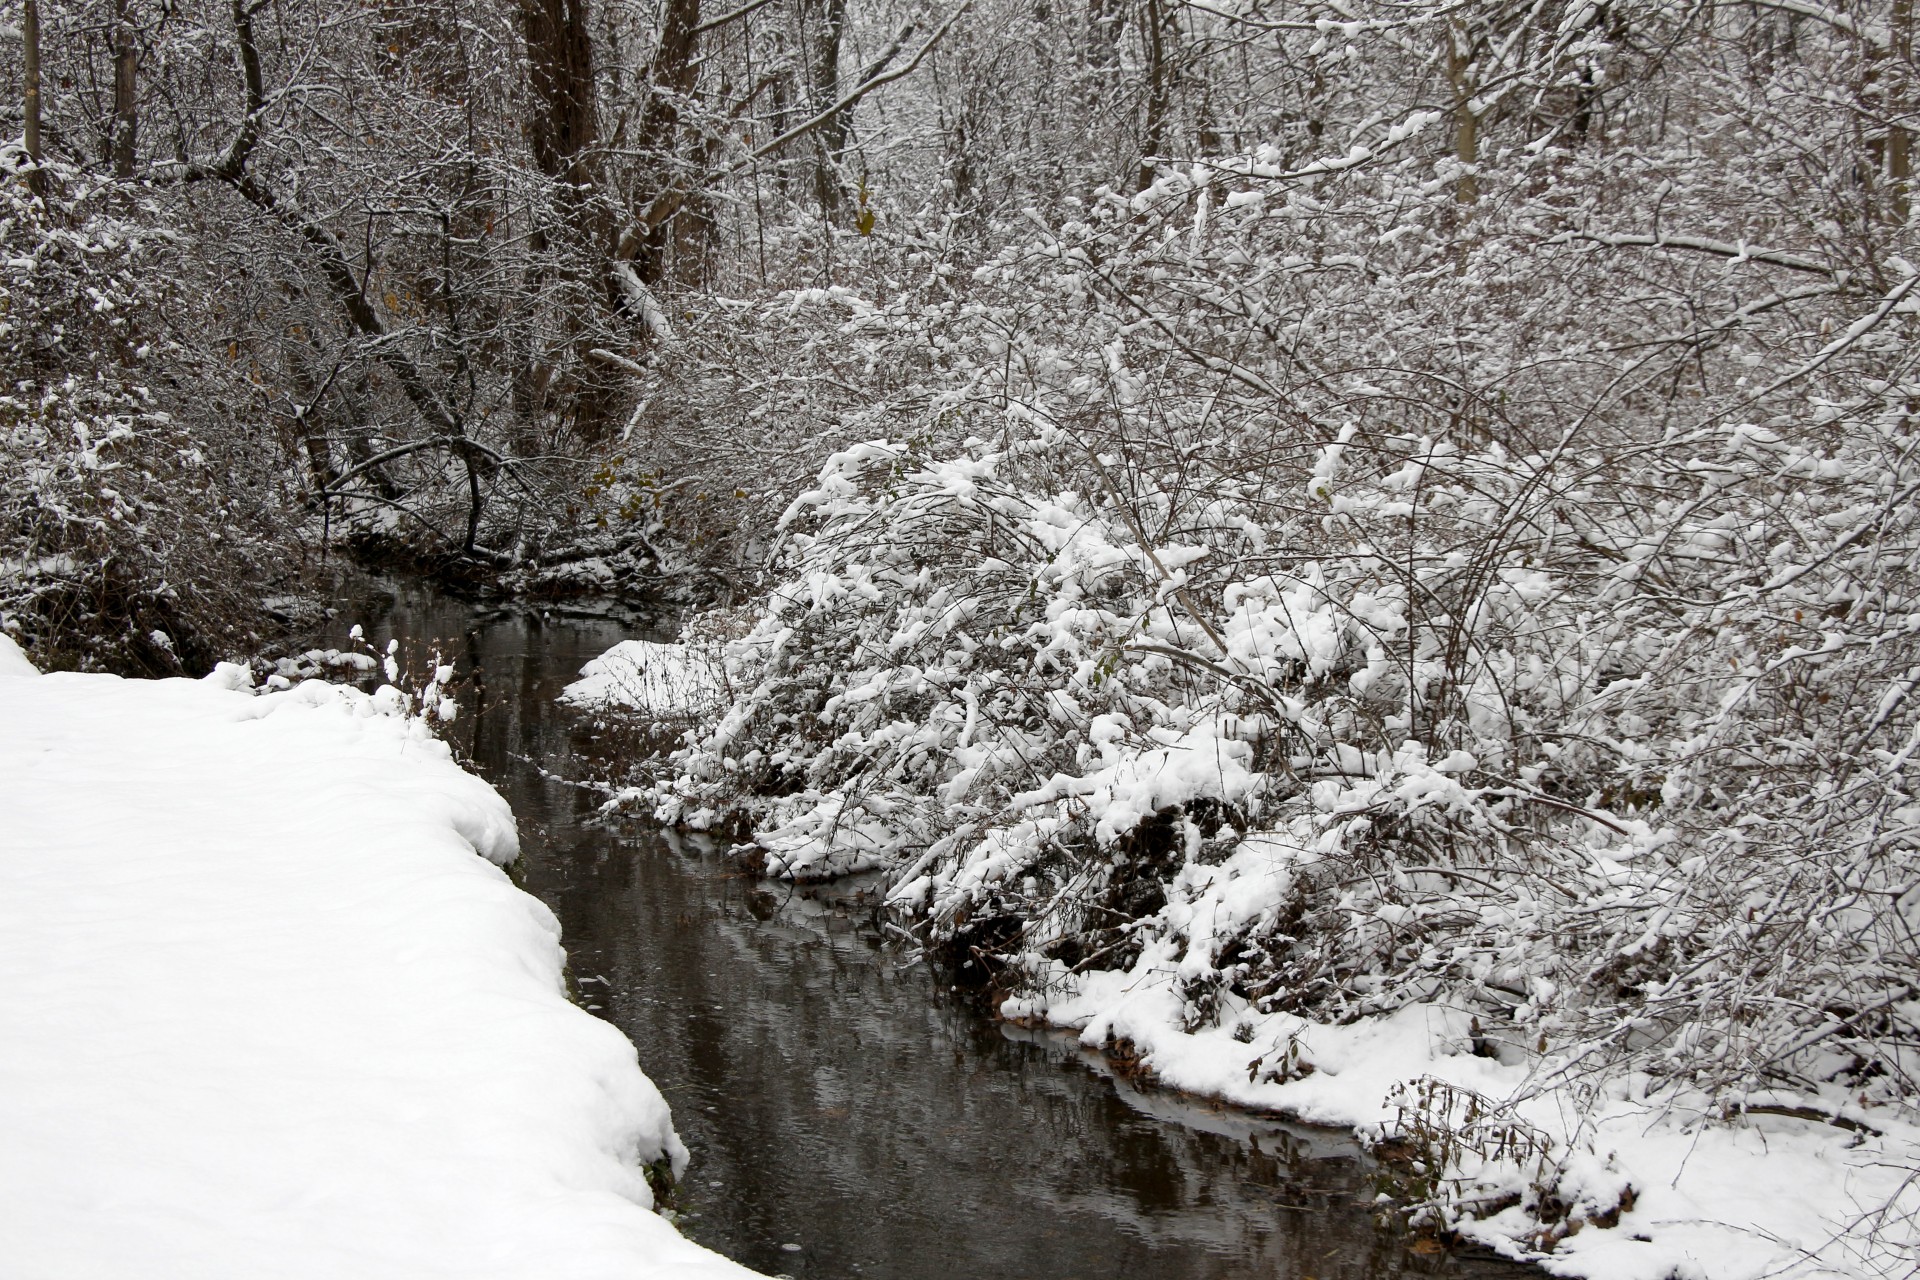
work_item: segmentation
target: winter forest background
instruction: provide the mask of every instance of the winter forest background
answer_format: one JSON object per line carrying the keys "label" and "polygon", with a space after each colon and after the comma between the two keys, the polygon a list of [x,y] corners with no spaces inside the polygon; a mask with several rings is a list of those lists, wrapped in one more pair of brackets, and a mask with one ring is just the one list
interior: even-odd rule
{"label": "winter forest background", "polygon": [[[0,186],[0,621],[43,666],[196,674],[295,621],[324,556],[351,553],[522,596],[665,589],[718,608],[695,625],[730,696],[623,784],[662,818],[753,836],[765,870],[799,878],[881,867],[919,945],[978,976],[1007,1014],[1102,972],[1173,971],[1187,1029],[1220,1025],[1226,1006],[1341,1023],[1432,1000],[1470,1014],[1474,1052],[1537,1063],[1542,1089],[1691,1089],[1725,1114],[1764,1109],[1868,1127],[1920,1099],[1920,500],[1920,252],[1910,188],[1919,105],[1912,0],[1064,0],[613,0],[11,1],[4,12],[5,183]],[[1301,1066],[1282,1048],[1249,1068],[1282,1079]]]}

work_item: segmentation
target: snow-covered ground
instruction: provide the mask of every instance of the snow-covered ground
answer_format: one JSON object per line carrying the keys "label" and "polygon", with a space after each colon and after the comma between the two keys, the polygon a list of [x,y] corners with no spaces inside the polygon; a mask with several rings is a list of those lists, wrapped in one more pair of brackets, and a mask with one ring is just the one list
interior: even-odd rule
{"label": "snow-covered ground", "polygon": [[[1094,973],[1076,994],[1050,1001],[1008,1002],[1002,1013],[1081,1029],[1083,1042],[1096,1047],[1124,1043],[1165,1085],[1366,1133],[1400,1121],[1394,1091],[1422,1079],[1442,1081],[1499,1104],[1525,1098],[1481,1127],[1483,1138],[1497,1140],[1505,1117],[1519,1141],[1528,1128],[1552,1142],[1549,1165],[1566,1169],[1556,1188],[1585,1225],[1555,1242],[1536,1238],[1539,1222],[1518,1208],[1454,1222],[1464,1234],[1561,1275],[1598,1280],[1756,1280],[1786,1276],[1904,1277],[1920,1274],[1920,1130],[1879,1109],[1868,1115],[1836,1105],[1839,1122],[1761,1113],[1727,1124],[1670,1093],[1649,1098],[1646,1078],[1609,1081],[1589,1108],[1572,1087],[1542,1087],[1537,1064],[1507,1064],[1471,1053],[1472,1031],[1465,1014],[1421,1004],[1345,1026],[1316,1025],[1286,1013],[1260,1014],[1228,994],[1220,1025],[1188,1034],[1173,967],[1147,955],[1129,972]],[[1476,1162],[1455,1158],[1486,1181],[1472,1191],[1491,1203],[1526,1186],[1519,1172],[1533,1160]],[[1607,1222],[1628,1187],[1633,1192],[1613,1226]],[[1756,1112],[1771,1100],[1753,1097]]]}
{"label": "snow-covered ground", "polygon": [[97,675],[40,674],[0,635],[0,1213],[0,1273],[28,1278],[401,1277],[746,1277],[752,1273],[682,1238],[652,1207],[642,1165],[686,1163],[664,1102],[618,1031],[567,1002],[557,921],[499,869],[516,855],[514,817],[492,788],[461,770],[388,691],[374,697],[316,682],[257,696],[231,666],[205,681],[132,681]]}

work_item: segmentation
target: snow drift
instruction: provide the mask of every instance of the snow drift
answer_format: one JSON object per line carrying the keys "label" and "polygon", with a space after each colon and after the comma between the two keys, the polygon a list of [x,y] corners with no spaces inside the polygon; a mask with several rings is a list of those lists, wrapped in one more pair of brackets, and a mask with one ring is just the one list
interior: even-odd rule
{"label": "snow drift", "polygon": [[685,1240],[654,1211],[646,1165],[677,1173],[687,1158],[663,1102],[618,1031],[567,1002],[557,921],[499,869],[517,853],[513,815],[491,787],[462,771],[390,688],[372,696],[315,681],[256,697],[239,667],[198,682],[39,673],[0,636],[0,1133],[0,1248],[9,1275],[24,1277],[530,1277],[743,1276],[751,1273]]}

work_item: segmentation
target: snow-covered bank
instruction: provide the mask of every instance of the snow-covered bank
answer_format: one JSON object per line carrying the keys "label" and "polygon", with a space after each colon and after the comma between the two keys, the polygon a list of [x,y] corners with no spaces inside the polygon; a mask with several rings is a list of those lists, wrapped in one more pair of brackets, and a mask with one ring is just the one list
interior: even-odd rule
{"label": "snow-covered bank", "polygon": [[517,851],[507,805],[386,699],[314,682],[256,697],[233,667],[204,682],[39,674],[0,636],[0,1134],[0,1269],[16,1277],[541,1277],[750,1276],[746,1270],[686,1240],[653,1211],[644,1165],[686,1162],[664,1102],[619,1032],[566,1001],[558,926],[545,906],[514,887],[500,869]]}
{"label": "snow-covered bank", "polygon": [[[1920,1244],[1920,1128],[1878,1109],[1866,1114],[1836,1098],[1821,1114],[1803,1102],[1757,1094],[1747,1101],[1752,1113],[1734,1122],[1702,1095],[1657,1089],[1644,1074],[1606,1081],[1553,1082],[1548,1073],[1558,1063],[1512,1063],[1474,1055],[1475,1029],[1465,1012],[1416,1004],[1345,1026],[1320,1025],[1287,1013],[1262,1014],[1232,996],[1224,997],[1219,1025],[1185,1031],[1185,1004],[1165,955],[1145,958],[1131,973],[1095,973],[1071,995],[1006,1003],[1005,1014],[1077,1028],[1088,1046],[1116,1048],[1166,1086],[1396,1141],[1405,1190],[1432,1193],[1445,1225],[1506,1255],[1537,1262],[1553,1274],[1596,1280],[1747,1280],[1792,1276],[1894,1277],[1912,1275]],[[1552,1222],[1543,1221],[1537,1189],[1545,1187],[1559,1200]],[[1445,1189],[1425,1186],[1427,1170],[1411,1160],[1447,1168]]]}
{"label": "snow-covered bank", "polygon": [[[1741,1280],[1787,1270],[1906,1277],[1920,1219],[1920,993],[1916,661],[1920,614],[1911,573],[1862,538],[1885,492],[1877,419],[1841,431],[1815,487],[1748,467],[1744,428],[1703,453],[1733,460],[1696,506],[1603,508],[1585,488],[1599,463],[1388,435],[1357,454],[1353,437],[1284,436],[1290,455],[1212,456],[1212,488],[1143,453],[1128,487],[1069,429],[1011,414],[1005,435],[952,445],[877,441],[838,454],[788,512],[787,537],[753,625],[725,652],[734,696],[622,799],[687,827],[749,827],[769,873],[804,880],[877,867],[890,877],[889,901],[930,956],[1013,1014],[1067,1025],[1178,1086],[1362,1127],[1382,1124],[1409,1154],[1407,1199],[1447,1226],[1583,1275],[1660,1280],[1673,1273]],[[1693,550],[1785,512],[1795,533],[1730,568]],[[1578,524],[1598,510],[1627,554]]]}

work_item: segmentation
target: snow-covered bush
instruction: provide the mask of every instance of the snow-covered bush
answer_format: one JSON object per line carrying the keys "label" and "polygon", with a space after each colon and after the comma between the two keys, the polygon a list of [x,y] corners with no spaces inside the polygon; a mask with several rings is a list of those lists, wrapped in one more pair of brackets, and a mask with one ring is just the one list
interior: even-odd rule
{"label": "snow-covered bush", "polygon": [[[1700,1028],[1729,1024],[1728,991],[1694,961],[1720,947],[1770,959],[1761,986],[1831,983],[1865,971],[1868,956],[1833,950],[1841,935],[1903,972],[1898,913],[1866,911],[1826,930],[1746,928],[1755,894],[1807,911],[1812,869],[1757,838],[1763,823],[1879,823],[1891,836],[1820,872],[1887,891],[1907,864],[1901,791],[1858,781],[1844,794],[1793,768],[1815,739],[1880,715],[1851,701],[1818,724],[1819,695],[1738,663],[1753,637],[1725,624],[1700,640],[1686,620],[1657,635],[1623,592],[1612,605],[1577,594],[1525,544],[1480,567],[1468,559],[1520,493],[1555,489],[1534,465],[1430,447],[1417,455],[1430,542],[1414,547],[1411,609],[1403,554],[1388,554],[1393,495],[1407,492],[1407,468],[1335,481],[1323,449],[1317,491],[1361,515],[1321,525],[1315,556],[1296,527],[1285,568],[1266,551],[1282,539],[1227,501],[1177,543],[1138,540],[1139,505],[1066,486],[1106,471],[1061,430],[940,460],[912,446],[865,446],[837,456],[789,519],[790,573],[740,650],[763,675],[688,755],[670,817],[738,808],[752,817],[770,870],[804,878],[881,866],[897,871],[893,900],[923,915],[932,940],[964,946],[1011,985],[1068,981],[1073,970],[1137,958],[1147,938],[1171,939],[1199,1021],[1222,986],[1270,1005],[1341,1019],[1435,997],[1466,998],[1513,1047],[1579,1040],[1602,1018],[1621,1045],[1657,1046],[1693,1072],[1738,1069]],[[1623,556],[1620,565],[1690,570],[1701,533],[1676,555]],[[1685,955],[1697,972],[1651,1001],[1640,969],[1670,976]],[[1775,641],[1773,661],[1820,663],[1818,649]],[[1828,955],[1819,965],[1793,952],[1810,935]],[[1646,1019],[1677,1007],[1681,1022],[1648,1033]]]}
{"label": "snow-covered bush", "polygon": [[[242,596],[247,583],[266,581],[253,505],[262,494],[246,489],[245,447],[228,452],[226,469],[215,469],[204,419],[186,423],[177,411],[218,388],[176,343],[169,305],[179,286],[168,254],[175,238],[124,193],[76,172],[55,169],[53,195],[38,200],[17,180],[0,183],[0,625],[19,633],[43,664],[157,673],[207,670],[259,615],[258,602]],[[0,153],[0,167],[14,168],[14,156]]]}
{"label": "snow-covered bush", "polygon": [[[944,384],[916,435],[841,450],[787,513],[760,624],[732,653],[759,677],[677,757],[657,810],[670,820],[746,826],[768,871],[798,878],[880,867],[927,948],[1027,1015],[1111,972],[1176,991],[1184,1027],[1199,1033],[1244,1010],[1344,1023],[1420,1003],[1458,1010],[1463,1051],[1536,1065],[1537,1087],[1595,1090],[1632,1073],[1727,1109],[1911,1108],[1920,1093],[1920,839],[1910,761],[1920,741],[1915,326],[1920,284],[1896,228],[1850,242],[1789,218],[1791,172],[1742,166],[1752,142],[1714,124],[1682,156],[1650,142],[1606,163],[1538,148],[1478,177],[1472,211],[1410,146],[1434,117],[1412,111],[1322,161],[1286,163],[1264,152],[1165,172],[1137,196],[1101,191],[979,268],[970,303],[934,326]],[[1642,233],[1636,205],[1608,203],[1623,167],[1652,186],[1687,232]],[[1283,1077],[1312,1065],[1278,1050],[1262,1068]]]}
{"label": "snow-covered bush", "polygon": [[[1569,478],[1544,462],[1403,439],[1368,456],[1350,440],[1324,448],[1302,487],[1326,514],[1263,526],[1257,505],[1223,498],[1171,540],[1138,536],[1165,501],[1106,488],[1114,469],[1063,429],[1044,429],[934,457],[925,444],[872,444],[838,454],[789,515],[783,579],[732,662],[757,678],[675,763],[657,811],[670,820],[749,826],[768,872],[803,879],[879,867],[927,948],[1023,1014],[1108,969],[1177,988],[1190,1031],[1247,1008],[1342,1023],[1424,1001],[1468,1014],[1464,1051],[1541,1064],[1540,1081],[1584,1088],[1634,1070],[1735,1110],[1912,1104],[1916,802],[1902,770],[1920,723],[1904,702],[1914,668],[1911,571],[1854,536],[1865,522],[1906,526],[1905,476],[1870,423],[1852,422],[1824,455],[1826,483],[1780,482],[1817,461],[1784,448],[1781,471],[1721,486],[1651,540],[1617,524],[1589,545],[1551,515]],[[1719,551],[1767,526],[1782,530],[1737,576]],[[1283,1081],[1313,1064],[1266,1052],[1252,1068]],[[1752,447],[1754,432],[1735,428],[1704,464]],[[1506,1183],[1451,1170],[1454,1190]],[[1529,1204],[1572,1194],[1549,1179]]]}
{"label": "snow-covered bush", "polygon": [[[1608,389],[1640,363],[1586,343],[1549,379],[1540,347],[1477,356],[1465,401],[1435,406],[1419,392],[1450,372],[1430,347],[1332,376],[1303,321],[1292,351],[1231,363],[1204,348],[1231,328],[1199,307],[1277,317],[1377,301],[1491,327],[1503,317],[1479,278],[1421,272],[1426,250],[1403,251],[1342,294],[1319,267],[1311,290],[1265,276],[1226,286],[1288,231],[1294,206],[1249,198],[1212,220],[1219,260],[1197,261],[1191,240],[1141,231],[1196,188],[1178,176],[1105,219],[1006,258],[1031,288],[1037,256],[1086,299],[1076,322],[1006,335],[983,322],[955,344],[1001,349],[999,400],[957,399],[922,440],[842,451],[786,515],[780,582],[743,649],[766,675],[687,756],[671,815],[750,816],[773,872],[809,877],[885,865],[929,934],[1019,987],[1138,958],[1148,937],[1168,939],[1200,1021],[1218,989],[1338,1019],[1443,996],[1465,999],[1511,1049],[1573,1044],[1609,1049],[1720,1085],[1846,1077],[1897,1093],[1913,1086],[1895,1008],[1916,969],[1905,930],[1914,810],[1904,779],[1914,663],[1910,356],[1874,331],[1910,323],[1912,273],[1853,302],[1854,321],[1761,335],[1787,347],[1769,387],[1749,387],[1750,351],[1696,349],[1705,390],[1667,406],[1691,419],[1649,431]],[[1611,269],[1541,233],[1535,255],[1567,272],[1565,326]],[[1497,238],[1473,262],[1488,272],[1516,251]]]}

